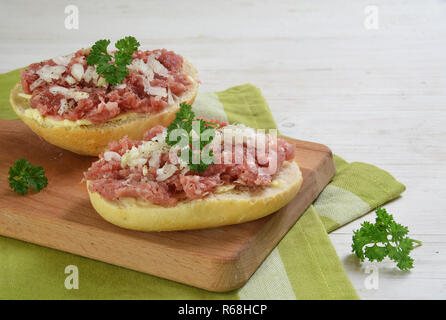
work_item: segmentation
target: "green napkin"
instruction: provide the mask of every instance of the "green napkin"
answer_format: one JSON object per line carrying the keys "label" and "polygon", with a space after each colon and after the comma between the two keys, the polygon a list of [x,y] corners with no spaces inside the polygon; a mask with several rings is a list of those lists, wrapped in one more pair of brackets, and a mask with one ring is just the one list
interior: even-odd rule
{"label": "green napkin", "polygon": [[[404,190],[404,186],[383,170],[364,163],[348,163],[339,157],[335,157],[337,172],[336,176],[266,259],[248,282],[240,289],[225,293],[214,293],[134,271],[47,248],[0,236],[0,299],[211,299],[358,299],[357,294],[348,278],[329,238],[326,233],[368,212],[374,208],[396,197]],[[266,102],[258,88],[248,84],[231,88],[221,92],[199,94],[193,106],[195,112],[199,115],[240,123],[259,128],[277,128]],[[18,70],[0,76],[0,119],[16,119],[8,101],[9,90],[19,78]],[[77,265],[79,272],[79,290],[65,290],[64,282],[67,276],[64,271],[68,265]]]}

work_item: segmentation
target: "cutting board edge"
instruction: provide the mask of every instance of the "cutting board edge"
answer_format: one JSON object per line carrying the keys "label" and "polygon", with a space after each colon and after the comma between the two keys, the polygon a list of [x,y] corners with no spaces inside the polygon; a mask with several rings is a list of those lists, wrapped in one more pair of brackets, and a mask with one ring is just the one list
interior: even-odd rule
{"label": "cutting board edge", "polygon": [[[34,212],[27,211],[19,214],[9,213],[6,206],[0,210],[0,233],[6,236],[78,255],[191,285],[211,291],[222,292],[236,289],[245,283],[304,211],[306,207],[302,207],[299,214],[287,214],[287,221],[280,222],[281,230],[270,234],[269,238],[263,237],[268,231],[268,226],[274,226],[280,214],[277,213],[253,222],[237,231],[251,230],[247,233],[243,232],[246,244],[242,239],[228,242],[228,246],[215,243],[225,238],[226,230],[219,230],[220,235],[209,237],[209,232],[189,240],[186,246],[176,245],[182,236],[167,236],[162,242],[156,237],[144,237],[123,232],[116,232],[115,226],[98,224],[82,217],[77,220],[62,220],[52,221],[51,215],[34,216]],[[309,205],[328,182],[321,179],[328,174],[327,158],[333,163],[331,150],[325,145],[300,140],[288,139],[295,142],[300,151],[299,160],[302,164],[304,179],[309,186],[303,185],[301,192],[311,188],[311,194],[304,194]],[[36,136],[27,136],[26,130],[20,128],[20,122],[3,120],[6,126],[2,127],[3,135],[9,136],[12,132],[17,132],[18,140],[23,139],[24,146]],[[47,152],[52,152],[55,156],[62,152],[43,142],[39,142]],[[207,239],[212,243],[199,249],[197,239]],[[264,240],[261,246],[255,250],[255,241],[263,238],[272,240],[269,242]],[[79,165],[82,157],[75,155],[72,161]],[[171,259],[157,265],[156,263],[165,256]],[[13,217],[17,215],[15,223],[5,220],[9,216]],[[72,228],[75,232],[65,235],[62,230],[70,231]],[[70,153],[64,152],[64,159],[70,159]],[[110,255],[104,254],[103,249],[111,249]],[[61,226],[60,231],[54,232],[53,227]],[[176,269],[171,266],[173,262],[179,262]],[[76,244],[76,237],[83,240]],[[43,151],[39,149],[36,154],[41,155]],[[174,246],[167,247],[173,241]],[[152,257],[151,252],[158,256]],[[22,229],[16,228],[22,224]],[[114,249],[119,244],[120,248]]]}
{"label": "cutting board edge", "polygon": [[[238,265],[237,271],[242,273],[235,278],[242,279],[231,285],[217,288],[209,291],[221,292],[225,292],[240,288],[249,280],[258,268],[274,249],[307,209],[324,189],[334,176],[336,172],[332,151],[326,145],[319,144],[320,146],[325,148],[326,157],[318,165],[327,173],[321,177],[317,177],[317,188],[303,205],[304,209],[295,216],[290,226],[286,230],[281,228],[277,234],[268,234],[269,225],[280,219],[280,218],[276,212],[272,219],[265,224],[260,232],[240,251],[238,255],[234,256],[232,263]],[[264,244],[264,248],[269,247],[270,243],[265,236],[267,233],[270,237],[275,236],[272,247],[267,251],[263,251],[264,254],[257,258],[257,263],[251,263],[247,265],[243,261],[251,261],[252,257],[252,253],[256,240],[261,239]],[[241,257],[247,255],[251,257],[243,259]],[[302,185],[302,189],[306,186]]]}

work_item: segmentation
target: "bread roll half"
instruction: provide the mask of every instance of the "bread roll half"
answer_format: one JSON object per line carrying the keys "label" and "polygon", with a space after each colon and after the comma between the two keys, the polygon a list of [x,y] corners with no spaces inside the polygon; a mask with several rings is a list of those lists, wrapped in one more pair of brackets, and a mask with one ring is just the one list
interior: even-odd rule
{"label": "bread roll half", "polygon": [[146,131],[156,125],[168,126],[179,109],[179,104],[183,102],[188,104],[192,104],[198,91],[198,72],[194,66],[185,59],[183,65],[183,70],[189,77],[192,82],[191,89],[185,92],[174,105],[169,105],[166,109],[161,112],[156,114],[130,113],[118,116],[104,123],[98,124],[84,124],[74,125],[69,121],[57,121],[40,116],[36,117],[30,115],[26,110],[31,108],[29,99],[23,94],[23,90],[20,83],[16,84],[10,93],[10,101],[13,108],[17,115],[38,135],[48,142],[52,144],[75,153],[83,155],[97,156],[107,148],[109,142],[120,140],[123,136],[128,135],[130,139],[141,140]]}
{"label": "bread roll half", "polygon": [[202,199],[179,202],[175,207],[166,207],[155,205],[149,202],[132,198],[124,198],[114,201],[107,200],[98,194],[90,192],[87,183],[87,187],[92,205],[103,218],[111,223],[123,228],[141,231],[166,231],[200,229],[241,223],[261,218],[275,212],[290,202],[299,191],[303,181],[301,172],[297,164],[293,162],[285,162],[275,177],[270,186],[246,191],[240,191],[236,189],[224,188],[230,190],[225,192],[216,192]]}

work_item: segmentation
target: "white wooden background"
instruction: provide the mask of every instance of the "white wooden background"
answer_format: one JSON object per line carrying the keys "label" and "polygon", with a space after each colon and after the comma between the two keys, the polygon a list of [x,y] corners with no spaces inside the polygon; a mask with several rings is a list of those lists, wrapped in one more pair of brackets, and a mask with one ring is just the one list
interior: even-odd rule
{"label": "white wooden background", "polygon": [[[446,299],[446,293],[446,140],[446,0],[373,0],[265,1],[255,0],[233,1],[80,1],[18,1],[0,0],[0,73],[37,61],[76,50],[90,45],[99,38],[118,39],[125,35],[134,35],[147,49],[163,47],[177,51],[192,61],[200,71],[203,91],[221,90],[234,85],[249,82],[261,88],[283,133],[292,137],[324,143],[348,161],[365,161],[386,169],[406,185],[407,190],[402,197],[386,206],[399,222],[408,225],[413,237],[424,242],[424,246],[414,250],[415,268],[409,274],[396,270],[391,262],[379,264],[379,289],[365,288],[366,270],[350,253],[352,231],[364,220],[372,220],[372,214],[333,232],[330,236],[355,287],[362,299]],[[80,16],[79,30],[66,30],[64,7],[69,4],[77,4]],[[377,30],[364,28],[365,9],[372,4],[379,10],[379,26]]]}

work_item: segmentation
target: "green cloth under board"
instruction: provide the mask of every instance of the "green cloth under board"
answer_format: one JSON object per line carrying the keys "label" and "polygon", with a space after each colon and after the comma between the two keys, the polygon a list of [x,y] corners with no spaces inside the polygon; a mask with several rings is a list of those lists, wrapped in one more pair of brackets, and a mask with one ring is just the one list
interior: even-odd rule
{"label": "green cloth under board", "polygon": [[[369,164],[358,162],[349,163],[335,155],[337,172],[335,177],[266,259],[246,284],[240,289],[225,293],[213,293],[171,281],[71,254],[0,236],[0,299],[359,299],[329,238],[327,233],[369,212],[378,206],[399,196],[406,188],[387,172]],[[197,115],[245,124],[252,127],[270,129],[277,127],[270,110],[259,89],[248,83],[219,92],[199,93],[192,107]],[[14,71],[0,75],[0,119],[18,119],[9,104],[9,91],[19,79],[19,71]],[[68,265],[76,265],[79,271],[79,290],[67,290],[63,284],[67,275],[63,272]]]}

